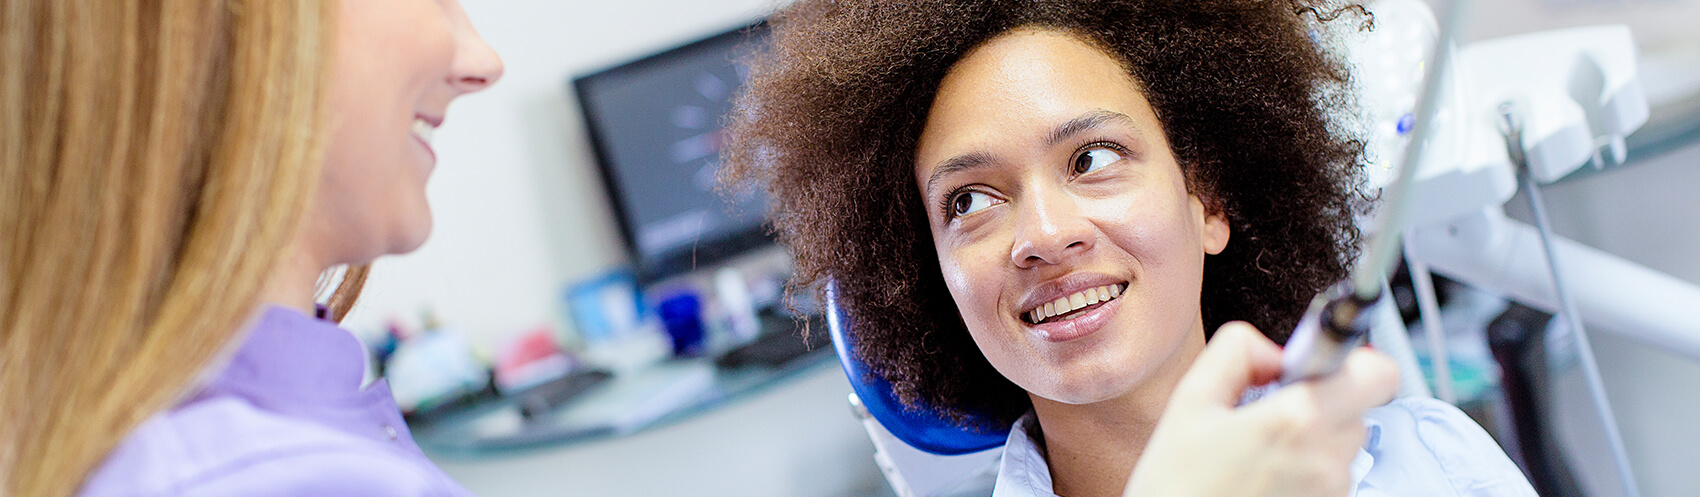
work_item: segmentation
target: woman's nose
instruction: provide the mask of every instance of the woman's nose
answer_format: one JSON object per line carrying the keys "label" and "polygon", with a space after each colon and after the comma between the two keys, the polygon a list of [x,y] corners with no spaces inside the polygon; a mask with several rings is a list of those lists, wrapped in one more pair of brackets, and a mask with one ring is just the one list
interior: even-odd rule
{"label": "woman's nose", "polygon": [[1027,195],[1018,203],[1014,242],[1011,254],[1012,263],[1021,268],[1030,268],[1045,264],[1059,264],[1088,251],[1094,246],[1095,232],[1092,224],[1077,207],[1073,201],[1060,192],[1050,193],[1035,191]]}
{"label": "woman's nose", "polygon": [[504,66],[500,57],[481,37],[457,0],[448,0],[445,4],[445,10],[449,15],[456,42],[456,51],[451,72],[451,83],[461,94],[480,91],[494,84],[503,74]]}

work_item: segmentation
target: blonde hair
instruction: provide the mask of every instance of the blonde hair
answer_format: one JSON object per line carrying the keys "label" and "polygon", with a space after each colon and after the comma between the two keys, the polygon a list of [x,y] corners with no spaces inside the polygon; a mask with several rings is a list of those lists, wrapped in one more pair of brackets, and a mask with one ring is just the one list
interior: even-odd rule
{"label": "blonde hair", "polygon": [[297,226],[319,177],[328,70],[333,47],[335,3],[327,0],[0,0],[0,187],[0,494],[18,497],[58,497],[75,493],[94,466],[143,420],[180,399],[197,376],[238,335]]}

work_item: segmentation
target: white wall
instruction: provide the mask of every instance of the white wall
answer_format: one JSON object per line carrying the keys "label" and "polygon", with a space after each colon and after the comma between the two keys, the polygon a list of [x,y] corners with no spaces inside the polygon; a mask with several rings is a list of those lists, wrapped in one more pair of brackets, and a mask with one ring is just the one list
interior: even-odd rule
{"label": "white wall", "polygon": [[576,102],[571,96],[568,79],[745,24],[775,6],[773,0],[628,0],[599,2],[536,0],[462,0],[464,7],[489,44],[503,56],[508,71],[491,90],[462,98],[453,105],[434,142],[440,163],[427,191],[435,214],[435,234],[418,252],[379,260],[361,302],[347,322],[352,329],[370,333],[396,317],[415,324],[423,310],[430,308],[443,322],[467,330],[477,345],[492,350],[512,335],[543,325],[562,325],[557,297],[563,284],[626,263],[616,225],[607,206]]}

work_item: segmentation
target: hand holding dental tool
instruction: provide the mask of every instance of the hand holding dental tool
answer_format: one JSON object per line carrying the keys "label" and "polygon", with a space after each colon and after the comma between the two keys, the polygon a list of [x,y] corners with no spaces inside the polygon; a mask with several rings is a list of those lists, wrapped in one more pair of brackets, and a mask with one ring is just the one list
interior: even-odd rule
{"label": "hand holding dental tool", "polygon": [[[1242,391],[1272,381],[1282,373],[1281,348],[1251,325],[1235,321],[1222,326],[1179,383],[1128,482],[1123,496],[1206,497],[1310,497],[1322,495],[1347,495],[1352,484],[1351,473],[1337,469],[1349,467],[1367,436],[1361,422],[1366,412],[1390,401],[1398,390],[1398,371],[1392,360],[1365,350],[1350,354],[1339,373],[1293,388],[1271,392],[1254,404],[1240,405]],[[1268,443],[1244,443],[1252,439]]]}
{"label": "hand holding dental tool", "polygon": [[1451,45],[1463,9],[1459,2],[1449,2],[1425,72],[1422,90],[1418,97],[1410,141],[1400,162],[1398,177],[1383,190],[1385,201],[1363,258],[1353,270],[1351,277],[1314,299],[1292,334],[1283,352],[1281,385],[1329,375],[1338,370],[1350,351],[1363,343],[1369,332],[1372,310],[1382,303],[1382,281],[1395,266],[1397,251],[1412,197],[1410,189],[1427,148],[1442,95],[1441,87],[1450,65]]}
{"label": "hand holding dental tool", "polygon": [[1369,287],[1375,291],[1366,298],[1351,290],[1351,284],[1341,283],[1330,291],[1314,299],[1289,339],[1282,355],[1282,372],[1280,383],[1284,385],[1303,380],[1330,375],[1338,371],[1350,352],[1363,344],[1368,334],[1372,319],[1371,309],[1382,302],[1380,286]]}

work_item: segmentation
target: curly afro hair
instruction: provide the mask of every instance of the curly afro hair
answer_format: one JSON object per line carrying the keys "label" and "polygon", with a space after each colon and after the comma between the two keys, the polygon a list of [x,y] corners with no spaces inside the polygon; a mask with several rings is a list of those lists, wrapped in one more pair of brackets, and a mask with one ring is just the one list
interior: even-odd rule
{"label": "curly afro hair", "polygon": [[1031,407],[1025,392],[994,370],[972,340],[943,281],[914,174],[914,150],[941,78],[964,53],[1003,32],[1028,27],[1058,30],[1082,37],[1124,64],[1155,111],[1192,191],[1229,218],[1232,239],[1224,252],[1206,258],[1200,307],[1207,331],[1231,320],[1246,320],[1282,343],[1313,295],[1345,276],[1359,239],[1353,218],[1364,208],[1358,171],[1364,147],[1331,118],[1352,105],[1345,65],[1318,46],[1319,25],[1349,10],[1370,21],[1361,6],[1331,8],[1296,0],[800,0],[771,17],[771,47],[752,59],[750,78],[731,118],[722,179],[733,185],[759,184],[769,193],[775,232],[797,258],[792,292],[822,292],[830,279],[837,300],[851,322],[861,359],[911,408],[931,409],[970,429],[1000,430]]}

